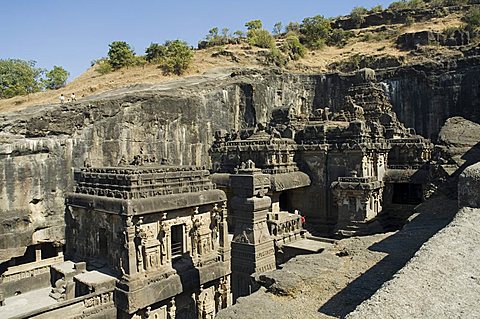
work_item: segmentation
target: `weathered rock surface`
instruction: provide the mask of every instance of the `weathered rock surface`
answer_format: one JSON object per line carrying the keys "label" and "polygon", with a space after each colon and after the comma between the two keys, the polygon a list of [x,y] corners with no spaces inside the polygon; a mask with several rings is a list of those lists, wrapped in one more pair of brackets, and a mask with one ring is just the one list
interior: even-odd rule
{"label": "weathered rock surface", "polygon": [[442,153],[439,155],[446,159],[452,159],[459,167],[467,163],[469,165],[480,160],[480,150],[478,145],[480,141],[480,124],[467,120],[461,117],[454,117],[447,120],[441,129],[438,138],[437,145],[437,149]]}
{"label": "weathered rock surface", "polygon": [[415,128],[417,133],[435,141],[442,126],[449,117],[460,116],[471,121],[480,123],[480,92],[478,88],[480,84],[480,56],[476,54],[472,55],[465,53],[465,57],[460,58],[439,60],[426,63],[382,70],[377,71],[377,77],[386,84],[390,98],[398,117],[406,126]]}
{"label": "weathered rock surface", "polygon": [[[480,294],[480,250],[478,243],[480,236],[478,229],[480,225],[480,213],[478,197],[478,181],[480,177],[479,163],[466,169],[460,178],[459,192],[460,196],[459,204],[463,206],[472,206],[477,208],[464,207],[457,214],[452,223],[438,233],[423,246],[402,270],[398,273],[369,299],[363,303],[352,313],[347,317],[352,319],[371,318],[476,318],[480,316],[480,307],[478,301]],[[477,182],[471,184],[473,177]]]}
{"label": "weathered rock surface", "polygon": [[[355,76],[336,73],[313,75],[298,75],[275,71],[262,71],[247,69],[223,70],[158,85],[137,85],[87,98],[75,103],[37,106],[17,113],[0,114],[0,262],[22,254],[28,245],[43,242],[64,241],[63,218],[65,193],[72,188],[72,168],[87,165],[102,166],[117,165],[123,158],[129,161],[142,150],[146,153],[154,154],[158,159],[167,158],[171,164],[210,165],[209,149],[213,142],[213,134],[217,129],[236,130],[267,122],[275,107],[290,107],[297,113],[309,114],[320,108],[328,107],[333,111],[342,109],[344,99],[355,80]],[[463,58],[428,64],[380,70],[376,75],[384,84],[399,119],[425,137],[435,138],[446,119],[453,116],[461,116],[472,121],[480,122],[480,93],[479,88],[480,55],[473,53]]]}
{"label": "weathered rock surface", "polygon": [[473,165],[464,170],[459,179],[458,190],[458,198],[459,206],[464,207],[480,208],[480,198],[479,194],[480,186],[480,162]]}

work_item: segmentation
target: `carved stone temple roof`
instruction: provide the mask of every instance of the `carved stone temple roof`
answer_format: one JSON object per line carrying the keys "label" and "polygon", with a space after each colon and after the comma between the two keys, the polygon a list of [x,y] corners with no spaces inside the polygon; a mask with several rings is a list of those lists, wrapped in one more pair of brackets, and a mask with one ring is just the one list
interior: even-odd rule
{"label": "carved stone temple roof", "polygon": [[113,213],[128,214],[138,214],[162,211],[205,204],[225,200],[225,195],[222,191],[215,189],[215,185],[209,180],[209,171],[198,167],[185,166],[150,165],[152,166],[133,166],[90,168],[81,168],[76,170],[74,174],[75,185],[74,192],[67,197],[67,204],[75,206],[94,208]]}

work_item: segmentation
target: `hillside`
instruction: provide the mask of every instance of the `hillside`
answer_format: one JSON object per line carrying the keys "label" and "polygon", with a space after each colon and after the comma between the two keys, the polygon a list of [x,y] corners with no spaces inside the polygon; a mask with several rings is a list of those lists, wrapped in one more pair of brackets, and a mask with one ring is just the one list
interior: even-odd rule
{"label": "hillside", "polygon": [[[403,34],[424,31],[430,31],[440,33],[449,28],[454,28],[462,25],[461,19],[467,7],[447,10],[441,14],[433,14],[433,17],[412,24],[406,23],[395,23],[366,26],[350,30],[355,34],[344,47],[326,46],[319,50],[308,51],[305,57],[297,61],[292,61],[284,68],[291,72],[311,74],[331,71],[337,69],[341,71],[350,71],[352,62],[356,68],[367,66],[374,68],[381,66],[397,66],[411,63],[428,61],[440,57],[458,56],[463,54],[458,47],[450,46],[429,45],[423,46],[421,50],[401,50],[397,44],[398,37]],[[58,97],[63,93],[67,98],[74,91],[78,99],[110,90],[135,84],[153,84],[171,80],[180,77],[173,75],[164,75],[156,65],[148,64],[144,66],[124,68],[108,74],[102,75],[95,71],[96,66],[91,68],[61,89],[46,91],[8,99],[0,100],[0,112],[18,111],[33,105],[58,103]],[[243,44],[231,44],[194,51],[193,63],[182,77],[201,74],[215,68],[236,67],[244,67],[261,69],[273,67],[264,61],[268,49],[261,49]],[[277,45],[281,44],[284,40],[284,34],[276,37]],[[362,65],[357,64],[363,57],[368,57]],[[475,46],[474,41],[469,46]]]}

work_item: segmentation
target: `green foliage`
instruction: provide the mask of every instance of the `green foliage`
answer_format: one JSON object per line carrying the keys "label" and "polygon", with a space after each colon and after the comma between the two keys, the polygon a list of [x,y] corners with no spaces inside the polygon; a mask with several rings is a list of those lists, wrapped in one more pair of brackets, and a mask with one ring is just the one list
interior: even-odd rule
{"label": "green foliage", "polygon": [[418,9],[425,8],[426,4],[424,0],[402,0],[393,2],[389,5],[389,9],[394,10],[414,9]]}
{"label": "green foliage", "polygon": [[414,24],[415,22],[414,16],[413,18],[411,15],[408,15],[405,19],[405,24],[406,26],[410,26]]}
{"label": "green foliage", "polygon": [[268,52],[265,57],[266,59],[266,63],[270,65],[275,65],[279,67],[284,67],[286,66],[288,62],[286,57],[285,56],[278,48],[274,47],[268,51]]}
{"label": "green foliage", "polygon": [[102,58],[95,61],[94,61],[96,66],[95,71],[101,74],[102,75],[107,74],[113,71],[113,69],[107,58]]}
{"label": "green foliage", "polygon": [[235,37],[236,36],[237,38],[241,38],[245,37],[245,33],[241,30],[238,30],[233,33]]}
{"label": "green foliage", "polygon": [[222,37],[226,38],[230,37],[229,29],[227,28],[223,28],[222,31]]}
{"label": "green foliage", "polygon": [[286,33],[293,32],[297,34],[300,34],[300,24],[297,22],[289,22],[285,28]]}
{"label": "green foliage", "polygon": [[349,39],[354,35],[352,31],[346,31],[340,28],[336,29],[333,29],[327,40],[327,45],[332,46],[342,47],[346,45]]}
{"label": "green foliage", "polygon": [[247,40],[250,45],[255,46],[262,48],[273,48],[275,45],[275,41],[271,34],[266,30],[264,29],[250,29],[247,33]]}
{"label": "green foliage", "polygon": [[377,13],[383,11],[383,9],[382,5],[377,5],[373,7],[372,7],[370,11],[372,13]]}
{"label": "green foliage", "polygon": [[123,41],[114,41],[109,45],[109,49],[108,54],[109,62],[114,70],[124,67],[133,65],[135,60],[135,54],[129,44]]}
{"label": "green foliage", "polygon": [[299,39],[295,33],[291,32],[287,34],[285,41],[282,46],[281,48],[284,53],[292,60],[299,60],[299,59],[304,57],[306,53],[306,48],[300,43]]}
{"label": "green foliage", "polygon": [[145,56],[135,56],[134,59],[133,65],[138,66],[144,66],[149,62],[147,61]]}
{"label": "green foliage", "polygon": [[354,7],[350,14],[350,17],[357,27],[359,27],[364,21],[365,23],[365,15],[368,14],[368,10],[366,8],[362,7]]}
{"label": "green foliage", "polygon": [[261,29],[263,25],[261,20],[252,20],[245,23],[245,28],[246,26],[247,30],[252,30]]}
{"label": "green foliage", "polygon": [[385,32],[365,32],[359,36],[359,41],[366,42],[373,42],[373,41],[377,42],[385,40],[392,36]]}
{"label": "green foliage", "polygon": [[165,46],[157,43],[151,43],[149,47],[145,49],[145,59],[150,63],[158,63],[165,55],[167,50]]}
{"label": "green foliage", "polygon": [[283,27],[282,22],[279,22],[275,23],[273,30],[273,34],[276,35],[278,35],[282,33],[282,31]]}
{"label": "green foliage", "polygon": [[320,15],[313,17],[305,18],[302,22],[300,29],[303,39],[303,43],[308,47],[312,49],[318,49],[324,46],[325,42],[329,35],[332,29],[331,24],[329,20]]}
{"label": "green foliage", "polygon": [[466,23],[467,27],[465,27],[469,30],[474,30],[480,27],[480,6],[472,6],[467,12],[463,18],[463,21]]}
{"label": "green foliage", "polygon": [[65,86],[70,73],[60,66],[54,66],[52,70],[48,71],[45,75],[45,79],[41,81],[46,89],[51,89],[53,90],[58,89]]}
{"label": "green foliage", "polygon": [[443,30],[443,36],[444,34],[446,38],[450,38],[454,36],[456,32],[460,31],[462,29],[459,27],[447,27],[447,28]]}
{"label": "green foliage", "polygon": [[156,51],[158,54],[151,60],[148,62],[158,63],[163,70],[166,75],[171,73],[179,75],[183,74],[187,70],[191,63],[193,58],[193,53],[191,49],[186,42],[179,40],[174,40],[172,41],[166,41],[164,45],[158,45],[162,48]]}
{"label": "green foliage", "polygon": [[40,91],[41,87],[40,78],[44,71],[39,68],[35,68],[36,61],[26,61],[18,59],[7,59],[3,60],[0,60],[0,99],[9,98],[18,95],[24,95]]}
{"label": "green foliage", "polygon": [[439,8],[449,6],[458,6],[467,5],[469,2],[469,0],[432,0],[429,2],[429,6],[436,8]]}
{"label": "green foliage", "polygon": [[219,34],[219,30],[218,27],[215,27],[209,30],[209,34],[206,37],[207,40],[209,41],[213,39],[216,39],[217,38]]}
{"label": "green foliage", "polygon": [[229,28],[223,28],[220,35],[219,30],[216,26],[209,31],[209,33],[205,38],[206,41],[200,41],[198,46],[199,48],[203,48],[212,47],[220,45],[228,44],[232,39]]}

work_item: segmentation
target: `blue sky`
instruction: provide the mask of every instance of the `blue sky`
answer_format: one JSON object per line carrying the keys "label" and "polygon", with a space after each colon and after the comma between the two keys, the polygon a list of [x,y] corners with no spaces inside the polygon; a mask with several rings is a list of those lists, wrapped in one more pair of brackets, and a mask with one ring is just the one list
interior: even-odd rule
{"label": "blue sky", "polygon": [[109,42],[121,40],[128,42],[135,50],[137,54],[143,54],[146,47],[152,42],[162,43],[166,40],[182,39],[194,46],[205,36],[212,27],[229,28],[232,32],[236,30],[244,30],[244,23],[249,20],[258,19],[262,20],[265,28],[271,30],[274,24],[280,20],[284,25],[291,21],[301,22],[303,18],[321,14],[327,17],[348,14],[354,6],[371,7],[378,4],[387,7],[391,0],[248,0],[233,1],[205,0],[172,1],[148,0],[29,0],[3,0],[0,6],[0,59],[15,58],[37,61],[37,66],[50,69],[55,65],[61,65],[71,73],[71,78],[78,76],[89,67],[92,60],[106,56]]}

